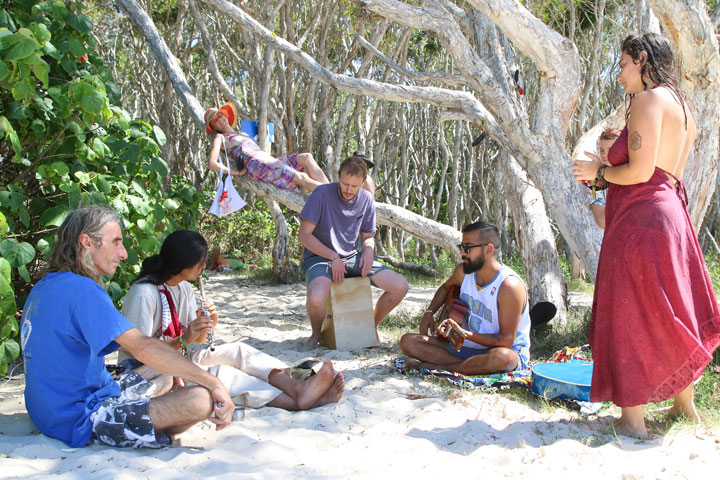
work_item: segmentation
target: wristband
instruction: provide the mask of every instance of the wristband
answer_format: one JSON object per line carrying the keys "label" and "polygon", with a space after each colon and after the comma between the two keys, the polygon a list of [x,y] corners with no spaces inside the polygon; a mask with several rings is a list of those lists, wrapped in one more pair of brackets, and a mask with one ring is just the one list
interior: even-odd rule
{"label": "wristband", "polygon": [[430,313],[434,315],[435,312],[430,309],[426,309],[425,312],[426,313]]}
{"label": "wristband", "polygon": [[609,166],[605,165],[603,165],[598,169],[597,173],[597,177],[607,184],[607,183],[611,183],[605,179],[604,175],[605,169]]}
{"label": "wristband", "polygon": [[339,254],[337,254],[332,258],[330,260],[331,262],[335,260],[335,259],[339,259]]}
{"label": "wristband", "polygon": [[183,354],[187,359],[188,357],[187,346],[184,344],[183,339],[183,334],[182,333],[179,337],[178,336],[179,340]]}

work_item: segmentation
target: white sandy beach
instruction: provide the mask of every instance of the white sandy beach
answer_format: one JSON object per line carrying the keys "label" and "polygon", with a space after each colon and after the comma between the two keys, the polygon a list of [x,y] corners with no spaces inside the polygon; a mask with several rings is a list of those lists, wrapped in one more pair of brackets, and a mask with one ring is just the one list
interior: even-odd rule
{"label": "white sandy beach", "polygon": [[[210,423],[199,424],[181,436],[182,446],[151,450],[115,449],[94,445],[76,450],[37,432],[24,409],[22,375],[18,372],[0,383],[0,478],[67,478],[120,479],[243,478],[271,479],[306,478],[443,478],[460,473],[465,478],[511,478],[696,479],[717,477],[720,466],[720,429],[694,428],[672,428],[670,433],[644,442],[611,435],[609,410],[603,410],[597,419],[587,419],[568,409],[547,406],[525,393],[481,393],[449,388],[417,376],[403,376],[394,371],[393,360],[401,354],[396,344],[384,343],[378,347],[350,352],[332,351],[322,348],[311,352],[311,357],[330,358],[346,378],[345,396],[340,402],[302,413],[269,408],[243,411],[245,416],[218,433]],[[304,307],[304,285],[262,285],[228,274],[210,274],[206,292],[216,302],[221,318],[215,337],[227,341],[242,340],[292,365],[309,356],[296,350],[310,330]],[[425,308],[435,288],[414,286],[401,307],[414,314]]]}

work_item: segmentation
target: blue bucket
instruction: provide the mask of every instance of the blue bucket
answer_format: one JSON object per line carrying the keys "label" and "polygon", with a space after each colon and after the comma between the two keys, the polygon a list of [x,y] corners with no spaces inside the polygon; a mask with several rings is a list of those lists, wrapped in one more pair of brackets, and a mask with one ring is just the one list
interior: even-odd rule
{"label": "blue bucket", "polygon": [[582,401],[589,401],[593,367],[593,361],[571,360],[564,363],[556,363],[552,362],[536,364],[532,368],[532,391],[536,394],[551,399],[555,398]]}

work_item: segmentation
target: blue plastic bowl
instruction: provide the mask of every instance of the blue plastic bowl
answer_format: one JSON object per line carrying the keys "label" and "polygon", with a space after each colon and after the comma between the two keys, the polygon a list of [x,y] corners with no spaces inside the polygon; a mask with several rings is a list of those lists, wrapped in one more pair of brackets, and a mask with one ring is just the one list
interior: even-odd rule
{"label": "blue plastic bowl", "polygon": [[583,401],[589,401],[593,367],[593,361],[571,360],[564,363],[542,363],[532,366],[532,391],[536,394],[551,399],[556,398]]}

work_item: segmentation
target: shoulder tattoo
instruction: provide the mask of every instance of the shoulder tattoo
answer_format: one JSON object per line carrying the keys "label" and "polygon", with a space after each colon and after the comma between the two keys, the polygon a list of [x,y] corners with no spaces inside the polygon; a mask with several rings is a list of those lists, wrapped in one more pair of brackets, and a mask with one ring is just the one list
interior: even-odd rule
{"label": "shoulder tattoo", "polygon": [[639,133],[636,131],[630,135],[628,145],[631,150],[637,150],[641,148],[642,146],[642,138]]}

